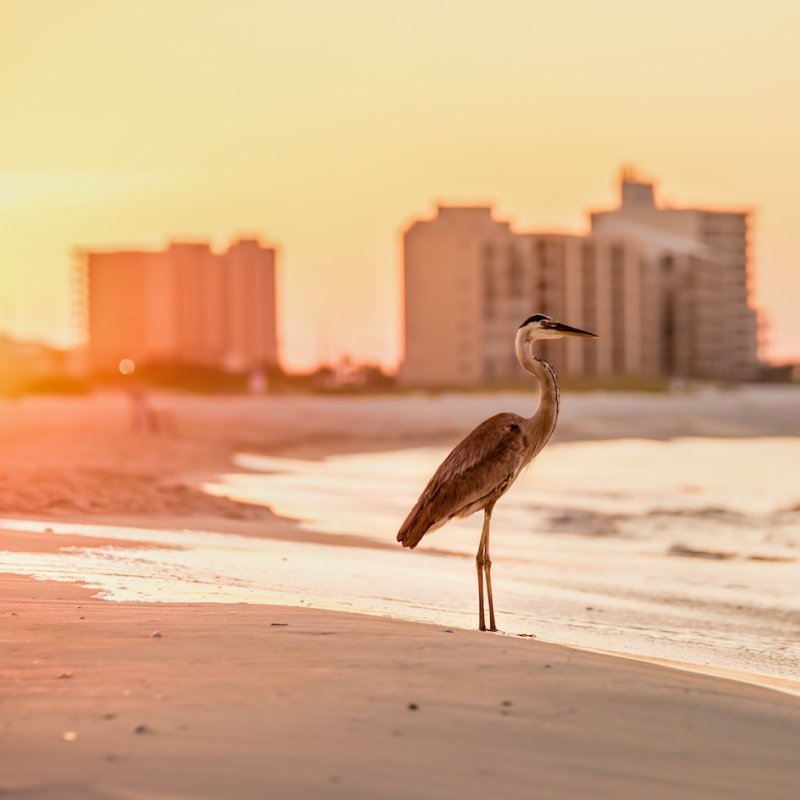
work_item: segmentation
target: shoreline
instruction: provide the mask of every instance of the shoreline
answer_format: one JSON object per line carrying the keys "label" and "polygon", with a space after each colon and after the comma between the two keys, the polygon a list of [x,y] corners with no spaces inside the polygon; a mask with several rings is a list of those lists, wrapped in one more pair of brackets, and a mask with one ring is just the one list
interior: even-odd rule
{"label": "shoreline", "polygon": [[[254,527],[260,523],[249,522],[231,525],[223,530],[220,524],[213,531],[208,524],[184,529],[163,524],[166,520],[162,520],[157,528],[134,518],[99,520],[92,518],[75,518],[71,520],[16,518],[5,518],[24,524],[66,526],[115,527],[122,537],[104,538],[98,530],[98,535],[69,532],[61,533],[51,532],[33,533],[21,530],[7,531],[0,520],[0,531],[3,535],[1,550],[13,552],[41,552],[56,553],[62,549],[76,547],[89,550],[102,547],[162,549],[171,547],[155,541],[125,539],[125,529],[154,532],[168,530],[180,534],[183,530],[223,535],[243,535],[277,541],[336,547],[371,547],[387,550],[396,550],[390,544],[383,546],[362,537],[337,534],[322,534],[300,529],[297,521],[273,515],[280,528],[277,532],[269,530],[254,531]],[[496,638],[533,641],[542,644],[658,666],[663,668],[756,687],[794,697],[800,697],[800,680],[765,674],[644,654],[590,646],[568,641],[541,637],[537,635],[508,633],[501,630]],[[294,608],[365,616],[405,623],[443,627],[440,623],[418,620],[395,614],[338,608],[329,610],[322,606],[245,601],[252,606]],[[172,601],[123,601],[92,595],[93,600],[114,605],[124,602],[156,603],[170,605]],[[88,584],[67,579],[63,584],[95,592]],[[5,576],[17,574],[34,581],[48,581],[29,574],[0,572],[0,582]],[[237,605],[242,602],[221,601],[203,601],[203,605]],[[466,632],[474,631],[473,626],[462,626],[457,623],[448,623],[451,628]],[[443,551],[436,555],[453,555]]]}
{"label": "shoreline", "polygon": [[[534,388],[527,392],[455,395],[319,396],[211,397],[153,392],[152,404],[175,415],[176,431],[161,436],[130,431],[128,400],[122,393],[98,393],[76,398],[32,397],[14,401],[0,399],[0,516],[111,520],[154,517],[185,520],[189,528],[196,518],[214,518],[239,533],[262,524],[276,524],[276,517],[266,508],[204,493],[199,486],[226,472],[243,471],[232,462],[238,452],[317,461],[329,456],[435,446],[452,447],[479,422],[501,409],[530,413],[537,399]],[[800,386],[754,386],[727,390],[709,388],[683,395],[602,394],[567,394],[553,443],[630,439],[796,437],[796,410]]]}
{"label": "shoreline", "polygon": [[[404,800],[411,796],[472,800],[490,795],[528,800],[532,785],[543,800],[582,797],[615,800],[699,798],[793,800],[799,782],[800,700],[790,693],[618,652],[610,654],[584,647],[362,613],[251,602],[106,602],[84,585],[0,573],[0,795],[30,800],[212,800],[220,797],[355,800]],[[462,398],[280,399],[154,397],[154,402],[174,409],[178,432],[173,436],[141,436],[128,431],[125,397],[96,397],[64,402],[46,398],[5,405],[0,420],[0,516],[56,526],[60,523],[131,527],[152,531],[174,528],[274,540],[273,555],[290,555],[289,542],[372,548],[370,565],[395,549],[357,537],[301,530],[299,522],[225,497],[210,498],[196,489],[209,476],[234,471],[233,454],[247,452],[320,459],[325,455],[455,443],[479,420],[510,404],[534,405],[534,394]],[[795,393],[758,390],[689,398],[570,397],[560,428],[562,441],[620,436],[786,436],[796,422]],[[143,547],[142,540],[74,535],[6,534],[0,524],[0,541],[25,554],[33,548]],[[440,559],[431,571],[415,564],[415,575],[443,579],[447,562]],[[332,553],[322,561],[333,568],[344,560]]]}
{"label": "shoreline", "polygon": [[410,795],[477,798],[491,791],[505,798],[528,798],[532,781],[541,797],[655,798],[702,797],[793,798],[800,775],[795,746],[800,732],[800,701],[758,687],[555,645],[378,617],[305,608],[236,604],[112,603],[90,598],[91,591],[75,585],[0,575],[0,615],[4,628],[3,725],[0,729],[0,790],[48,800],[138,797],[263,797],[266,790],[282,797],[402,798]]}

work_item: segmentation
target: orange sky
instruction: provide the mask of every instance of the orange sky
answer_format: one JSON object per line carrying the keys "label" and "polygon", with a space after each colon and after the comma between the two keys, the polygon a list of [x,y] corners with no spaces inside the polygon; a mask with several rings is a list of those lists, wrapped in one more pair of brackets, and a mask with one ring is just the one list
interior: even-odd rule
{"label": "orange sky", "polygon": [[343,352],[394,363],[400,348],[399,232],[411,218],[430,213],[436,202],[490,202],[519,226],[583,229],[586,210],[614,203],[617,167],[628,161],[661,180],[661,198],[676,203],[754,207],[757,301],[771,319],[769,356],[800,358],[800,234],[796,220],[800,179],[800,3],[764,0],[756,5],[702,0],[645,3],[640,0],[519,0],[276,2],[248,0],[0,0],[0,327],[64,342],[75,340],[68,297],[71,246],[154,245],[169,237],[225,239],[244,231],[280,244],[280,324],[285,362],[295,367]]}

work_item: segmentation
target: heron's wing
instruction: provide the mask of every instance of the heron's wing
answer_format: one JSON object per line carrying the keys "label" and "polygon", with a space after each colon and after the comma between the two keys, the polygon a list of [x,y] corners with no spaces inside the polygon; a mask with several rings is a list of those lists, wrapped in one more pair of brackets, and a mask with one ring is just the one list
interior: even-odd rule
{"label": "heron's wing", "polygon": [[490,418],[483,422],[455,447],[436,471],[401,527],[396,539],[405,545],[414,548],[424,534],[463,512],[468,511],[471,506],[495,492],[503,490],[514,477],[523,463],[529,446],[521,425],[522,419],[514,414],[503,413]]}

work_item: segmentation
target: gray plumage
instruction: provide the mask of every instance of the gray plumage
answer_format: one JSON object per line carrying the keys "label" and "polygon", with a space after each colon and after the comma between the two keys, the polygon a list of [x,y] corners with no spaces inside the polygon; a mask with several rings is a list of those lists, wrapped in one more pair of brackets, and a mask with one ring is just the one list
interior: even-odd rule
{"label": "gray plumage", "polygon": [[490,630],[496,630],[491,589],[491,561],[489,557],[489,526],[492,511],[496,502],[510,487],[524,469],[546,445],[555,428],[559,407],[559,390],[555,372],[549,363],[532,355],[530,348],[535,340],[579,336],[595,338],[593,334],[559,323],[543,315],[536,315],[525,320],[516,334],[515,348],[518,359],[524,368],[538,379],[540,386],[540,402],[536,412],[530,419],[511,413],[500,413],[482,422],[456,446],[438,468],[400,528],[397,539],[404,547],[414,549],[425,535],[434,531],[455,517],[466,517],[483,508],[485,514],[483,530],[477,557],[479,592],[479,628],[485,630],[483,607],[483,580],[485,575],[489,602]]}
{"label": "gray plumage", "polygon": [[532,460],[536,453],[532,446],[526,418],[510,413],[500,413],[484,421],[457,445],[436,471],[401,527],[397,537],[404,547],[415,548],[424,535],[437,529],[454,517],[465,517],[497,501],[511,485],[524,467]]}

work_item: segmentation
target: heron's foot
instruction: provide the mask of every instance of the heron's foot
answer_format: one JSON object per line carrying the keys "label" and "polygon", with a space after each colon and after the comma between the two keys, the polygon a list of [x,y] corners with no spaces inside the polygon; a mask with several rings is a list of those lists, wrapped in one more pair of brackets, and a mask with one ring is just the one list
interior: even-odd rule
{"label": "heron's foot", "polygon": [[479,631],[486,631],[487,629],[485,624],[482,620],[479,624]]}
{"label": "heron's foot", "polygon": [[488,629],[489,632],[498,632],[498,628],[493,624],[492,623]]}

